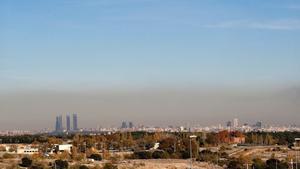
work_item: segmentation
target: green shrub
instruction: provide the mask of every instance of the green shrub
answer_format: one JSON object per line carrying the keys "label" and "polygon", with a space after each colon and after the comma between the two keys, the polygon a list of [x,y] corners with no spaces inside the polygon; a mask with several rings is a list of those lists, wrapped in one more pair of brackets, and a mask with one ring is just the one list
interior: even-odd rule
{"label": "green shrub", "polygon": [[94,159],[96,161],[101,161],[102,160],[102,156],[99,154],[90,154],[92,155],[88,158]]}
{"label": "green shrub", "polygon": [[167,152],[163,151],[154,151],[152,154],[152,158],[157,159],[165,159],[169,157],[169,154]]}
{"label": "green shrub", "polygon": [[232,160],[231,160],[228,165],[227,168],[228,169],[243,169],[244,168],[244,164],[242,163],[243,162],[236,159]]}
{"label": "green shrub", "polygon": [[68,169],[68,162],[63,160],[55,160],[55,163],[56,169]]}
{"label": "green shrub", "polygon": [[152,153],[149,151],[137,151],[139,152],[134,152],[134,157],[140,159],[151,159],[152,157]]}
{"label": "green shrub", "polygon": [[22,163],[21,162],[20,166],[25,167],[30,167],[32,164],[32,160],[31,159],[27,157],[24,157],[21,159]]}
{"label": "green shrub", "polygon": [[181,152],[180,150],[180,155],[182,159],[186,159],[190,158],[190,153],[187,151],[186,150],[182,150]]}
{"label": "green shrub", "polygon": [[82,165],[78,168],[81,169],[88,169],[90,168],[84,165]]}

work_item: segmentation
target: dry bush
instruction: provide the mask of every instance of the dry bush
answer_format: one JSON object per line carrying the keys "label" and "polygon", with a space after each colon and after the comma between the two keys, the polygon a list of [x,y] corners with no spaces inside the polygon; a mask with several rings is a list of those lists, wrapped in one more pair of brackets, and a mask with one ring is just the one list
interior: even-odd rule
{"label": "dry bush", "polygon": [[5,168],[6,169],[19,169],[20,168],[18,164],[14,163]]}
{"label": "dry bush", "polygon": [[9,159],[16,158],[16,156],[12,154],[6,153],[4,154],[3,154],[2,158],[5,159]]}

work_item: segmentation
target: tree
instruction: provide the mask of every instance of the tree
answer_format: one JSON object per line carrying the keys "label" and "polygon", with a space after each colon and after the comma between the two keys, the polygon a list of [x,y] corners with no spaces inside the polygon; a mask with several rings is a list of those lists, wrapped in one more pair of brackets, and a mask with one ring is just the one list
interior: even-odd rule
{"label": "tree", "polygon": [[104,164],[103,169],[118,169],[118,167],[117,166],[112,164],[113,163],[105,163],[105,166]]}
{"label": "tree", "polygon": [[152,153],[149,151],[137,151],[139,152],[134,152],[134,157],[140,159],[151,159],[152,157]]}
{"label": "tree", "polygon": [[252,160],[253,164],[252,163],[252,168],[257,169],[265,169],[266,168],[266,164],[259,158],[256,158]]}
{"label": "tree", "polygon": [[190,152],[186,150],[182,150],[181,152],[180,150],[180,155],[182,159],[186,159],[190,158]]}
{"label": "tree", "polygon": [[0,151],[3,152],[1,151],[6,151],[6,148],[4,146],[0,146]]}
{"label": "tree", "polygon": [[262,145],[264,142],[263,136],[261,135],[259,135],[258,138],[257,142],[258,140],[258,144]]}
{"label": "tree", "polygon": [[68,169],[68,162],[63,160],[55,160],[55,163],[56,169]]}
{"label": "tree", "polygon": [[90,168],[84,165],[82,165],[78,168],[81,169],[88,169]]}
{"label": "tree", "polygon": [[210,145],[217,145],[217,141],[216,137],[214,133],[208,133],[207,136],[206,141],[205,139],[206,143],[208,143]]}
{"label": "tree", "polygon": [[210,162],[214,162],[215,164],[218,160],[218,153],[212,152],[209,150],[204,150],[200,152],[198,160],[201,161]]}
{"label": "tree", "polygon": [[160,149],[166,151],[170,154],[174,152],[174,145],[176,144],[176,140],[175,139],[171,137],[168,137],[160,141],[159,148]]}
{"label": "tree", "polygon": [[58,159],[62,160],[66,160],[71,158],[71,157],[68,151],[63,151],[62,153],[58,155]]}
{"label": "tree", "polygon": [[232,160],[229,162],[229,163],[227,167],[229,169],[243,169],[243,163],[240,161],[236,159]]}
{"label": "tree", "polygon": [[165,159],[169,157],[169,154],[167,152],[163,151],[154,151],[152,154],[152,158],[157,159]]}
{"label": "tree", "polygon": [[267,166],[266,169],[277,169],[275,168],[280,169],[288,169],[288,164],[284,162],[282,162],[277,159],[272,158],[272,159],[267,160],[266,163]]}
{"label": "tree", "polygon": [[9,152],[16,152],[17,150],[17,146],[16,145],[12,145],[11,147],[10,145]]}
{"label": "tree", "polygon": [[218,134],[217,132],[216,138],[218,143],[226,143],[230,141],[229,136],[230,133],[226,130],[222,131],[221,130]]}
{"label": "tree", "polygon": [[94,159],[96,161],[101,161],[102,160],[102,156],[99,154],[90,154],[92,155],[88,158]]}
{"label": "tree", "polygon": [[22,163],[21,162],[20,166],[25,167],[30,167],[32,164],[32,160],[30,158],[26,157],[25,157],[21,159]]}
{"label": "tree", "polygon": [[270,145],[274,144],[274,140],[272,136],[269,134],[267,134],[265,138],[265,142],[264,140],[265,144]]}

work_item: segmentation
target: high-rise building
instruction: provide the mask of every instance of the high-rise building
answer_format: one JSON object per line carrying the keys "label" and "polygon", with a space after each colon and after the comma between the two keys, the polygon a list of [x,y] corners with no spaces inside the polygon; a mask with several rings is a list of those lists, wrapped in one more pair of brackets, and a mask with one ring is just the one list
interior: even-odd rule
{"label": "high-rise building", "polygon": [[259,121],[255,124],[255,127],[260,128],[262,128],[262,123],[263,122]]}
{"label": "high-rise building", "polygon": [[60,132],[63,131],[63,125],[62,116],[60,115],[58,116],[56,116],[56,125],[55,130],[56,132]]}
{"label": "high-rise building", "polygon": [[74,131],[78,130],[78,118],[76,113],[74,113],[73,116],[73,129]]}
{"label": "high-rise building", "polygon": [[67,131],[70,131],[71,129],[71,124],[70,115],[66,115],[66,127]]}
{"label": "high-rise building", "polygon": [[133,127],[134,129],[134,126],[132,122],[129,122],[129,126],[128,127],[132,129]]}
{"label": "high-rise building", "polygon": [[239,120],[236,118],[234,118],[233,121],[233,127],[236,128],[239,126]]}
{"label": "high-rise building", "polygon": [[124,121],[123,120],[121,127],[122,128],[127,128],[128,127],[126,122]]}
{"label": "high-rise building", "polygon": [[232,127],[232,122],[230,121],[229,120],[226,124],[227,127]]}
{"label": "high-rise building", "polygon": [[56,116],[56,122],[55,127],[55,131],[59,131],[59,118],[60,117]]}

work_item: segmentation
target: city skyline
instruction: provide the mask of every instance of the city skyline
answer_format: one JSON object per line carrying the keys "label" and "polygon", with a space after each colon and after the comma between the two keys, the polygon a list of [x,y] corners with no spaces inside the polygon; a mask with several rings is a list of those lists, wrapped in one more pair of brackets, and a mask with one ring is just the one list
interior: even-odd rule
{"label": "city skyline", "polygon": [[55,126],[55,130],[53,130],[54,132],[59,133],[64,131],[69,132],[71,132],[78,131],[79,127],[78,129],[78,118],[77,113],[72,113],[72,127],[71,124],[71,118],[69,113],[67,113],[65,117],[66,117],[65,119],[65,123],[63,123],[64,120],[62,115],[60,115],[56,116]]}
{"label": "city skyline", "polygon": [[[164,126],[168,125],[199,124],[203,125],[218,124],[237,117],[242,121],[257,122],[280,125],[289,124],[299,124],[300,114],[300,22],[299,2],[292,0],[283,1],[279,0],[265,1],[258,0],[242,1],[193,0],[189,1],[173,0],[115,0],[63,1],[57,0],[42,2],[31,0],[21,2],[4,0],[0,4],[0,129],[30,129],[54,127],[56,115],[62,112],[77,112],[80,117],[79,128],[92,127],[100,125],[107,126],[118,125],[125,120],[144,124]],[[75,117],[69,117],[71,122]],[[71,124],[75,127],[79,124]]]}

